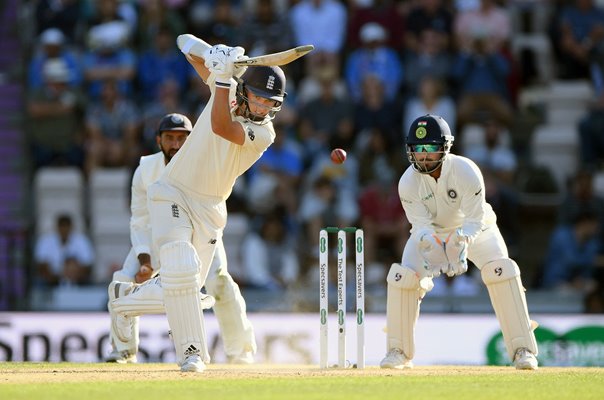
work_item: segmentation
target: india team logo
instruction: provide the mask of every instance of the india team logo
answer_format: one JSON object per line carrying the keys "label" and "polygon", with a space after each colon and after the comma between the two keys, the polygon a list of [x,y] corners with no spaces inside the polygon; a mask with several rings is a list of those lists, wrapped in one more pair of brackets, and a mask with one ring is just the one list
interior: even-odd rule
{"label": "india team logo", "polygon": [[415,132],[415,134],[418,139],[422,139],[426,137],[427,133],[427,131],[425,127],[427,124],[427,122],[425,121],[419,121],[417,125],[418,125],[418,127]]}

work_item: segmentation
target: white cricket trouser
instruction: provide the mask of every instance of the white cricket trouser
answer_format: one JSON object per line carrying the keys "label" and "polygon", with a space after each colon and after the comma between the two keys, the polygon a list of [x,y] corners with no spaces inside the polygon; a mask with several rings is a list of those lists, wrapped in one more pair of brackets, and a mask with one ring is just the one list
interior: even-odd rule
{"label": "white cricket trouser", "polygon": [[205,282],[217,243],[221,239],[227,217],[226,204],[222,199],[210,197],[201,198],[185,197],[180,190],[161,182],[156,182],[148,187],[148,205],[149,209],[153,244],[152,249],[153,254],[159,254],[159,250],[164,244],[176,241],[187,241],[192,244],[201,263],[201,285]]}

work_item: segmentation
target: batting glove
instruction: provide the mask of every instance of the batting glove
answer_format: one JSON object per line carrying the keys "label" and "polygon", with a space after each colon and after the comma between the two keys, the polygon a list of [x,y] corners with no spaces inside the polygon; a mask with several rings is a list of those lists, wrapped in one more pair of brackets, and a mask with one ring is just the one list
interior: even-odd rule
{"label": "batting glove", "polygon": [[220,44],[209,48],[204,55],[205,63],[206,68],[212,73],[216,75],[217,81],[224,82],[229,82],[234,72],[234,62],[239,59],[242,58],[245,51],[242,47],[231,47]]}

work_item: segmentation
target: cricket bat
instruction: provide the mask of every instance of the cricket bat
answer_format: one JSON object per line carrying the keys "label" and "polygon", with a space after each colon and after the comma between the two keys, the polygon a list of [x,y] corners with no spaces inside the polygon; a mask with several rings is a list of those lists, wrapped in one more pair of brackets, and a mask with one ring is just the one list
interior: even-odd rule
{"label": "cricket bat", "polygon": [[[268,54],[249,58],[234,62],[235,66],[279,66],[287,64],[309,53],[314,49],[314,45],[304,45],[289,49],[281,52]],[[179,48],[183,53],[187,54],[198,61],[202,61],[204,52],[211,47],[208,43],[190,34],[178,35],[177,44]]]}

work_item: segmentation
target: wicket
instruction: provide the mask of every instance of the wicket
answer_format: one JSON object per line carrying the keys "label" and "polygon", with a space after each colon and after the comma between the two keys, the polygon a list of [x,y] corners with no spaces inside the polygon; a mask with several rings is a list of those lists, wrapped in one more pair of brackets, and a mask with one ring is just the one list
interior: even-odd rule
{"label": "wicket", "polygon": [[365,362],[364,321],[365,315],[364,270],[364,241],[363,230],[355,227],[340,228],[336,227],[327,227],[320,230],[319,248],[320,276],[319,280],[320,290],[320,368],[328,368],[328,322],[329,308],[328,287],[329,281],[328,270],[328,252],[329,246],[328,233],[337,233],[337,293],[338,343],[338,367],[343,368],[347,367],[346,352],[346,233],[355,233],[355,240],[354,244],[356,257],[355,273],[356,291],[355,289],[356,305],[357,343],[357,368],[364,368]]}

